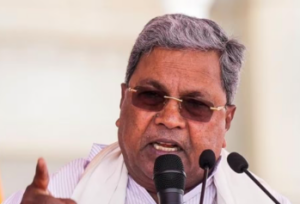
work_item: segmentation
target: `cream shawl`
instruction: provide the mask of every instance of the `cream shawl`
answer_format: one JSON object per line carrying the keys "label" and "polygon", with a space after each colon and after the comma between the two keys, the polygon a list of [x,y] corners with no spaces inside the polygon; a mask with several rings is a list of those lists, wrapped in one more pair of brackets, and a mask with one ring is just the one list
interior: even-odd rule
{"label": "cream shawl", "polygon": [[[118,143],[111,144],[113,145],[108,146],[95,156],[95,157],[87,167],[80,181],[73,192],[72,198],[79,204],[123,204],[125,203],[128,175],[128,173]],[[244,174],[237,174],[231,170],[227,163],[227,159],[228,152],[223,149],[221,154],[223,159],[222,159],[214,176],[214,182],[217,189],[217,204],[270,204],[274,203]]]}

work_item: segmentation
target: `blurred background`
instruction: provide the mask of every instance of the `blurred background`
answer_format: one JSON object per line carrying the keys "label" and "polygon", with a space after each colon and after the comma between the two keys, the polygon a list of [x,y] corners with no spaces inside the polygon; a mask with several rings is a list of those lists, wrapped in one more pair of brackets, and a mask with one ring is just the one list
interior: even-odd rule
{"label": "blurred background", "polygon": [[236,98],[237,110],[232,128],[227,135],[228,149],[232,151],[238,151],[246,157],[250,164],[250,169],[265,180],[275,189],[286,196],[294,203],[300,203],[300,135],[300,69],[299,65],[300,53],[300,1],[296,0],[143,0],[17,0],[0,0],[0,179],[2,184],[3,196],[7,198],[12,193],[26,187],[32,180],[37,158],[43,156],[47,160],[50,171],[54,173],[62,166],[73,159],[87,156],[93,143],[109,144],[117,140],[117,131],[115,123],[119,113],[120,85],[124,80],[125,71],[129,54],[135,40],[145,24],[153,17],[164,14],[177,12],[199,17],[213,19],[226,30],[228,34],[243,42],[247,48],[245,65],[243,70],[240,88]]}

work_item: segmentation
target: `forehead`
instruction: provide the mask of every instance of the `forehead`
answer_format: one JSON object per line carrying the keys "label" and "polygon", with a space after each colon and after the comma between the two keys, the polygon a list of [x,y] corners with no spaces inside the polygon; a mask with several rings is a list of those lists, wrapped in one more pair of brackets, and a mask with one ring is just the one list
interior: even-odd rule
{"label": "forehead", "polygon": [[206,89],[217,91],[221,91],[223,92],[221,84],[221,71],[219,61],[219,55],[213,51],[201,52],[203,51],[181,50],[170,50],[162,48],[155,48],[152,52],[143,55],[140,60],[135,71],[130,80],[130,85],[141,85],[150,79],[157,81],[165,87],[171,92],[174,91],[186,91],[190,89],[193,91],[198,90],[209,91]]}

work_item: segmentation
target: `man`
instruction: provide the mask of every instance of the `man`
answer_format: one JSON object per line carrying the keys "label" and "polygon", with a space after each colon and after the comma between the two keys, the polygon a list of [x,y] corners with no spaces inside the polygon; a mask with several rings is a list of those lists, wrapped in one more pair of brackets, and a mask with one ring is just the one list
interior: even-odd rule
{"label": "man", "polygon": [[[229,168],[226,159],[228,153],[222,148],[226,148],[225,134],[229,130],[236,108],[233,102],[239,80],[239,74],[243,59],[244,46],[234,40],[228,38],[215,22],[209,20],[194,18],[178,14],[174,14],[154,18],[147,24],[139,36],[132,50],[128,64],[125,83],[121,85],[120,116],[116,123],[118,130],[118,143],[107,146],[95,145],[88,159],[77,160],[67,165],[58,172],[49,178],[47,169],[44,159],[39,159],[33,181],[24,192],[19,192],[7,200],[4,204],[43,204],[72,204],[76,202],[80,204],[99,203],[104,204],[113,203],[120,204],[157,203],[158,199],[152,178],[154,162],[159,155],[168,154],[176,154],[181,158],[187,176],[185,188],[184,203],[193,204],[199,203],[203,176],[203,171],[198,165],[199,155],[206,149],[213,150],[218,160],[207,181],[206,192],[204,204],[228,204],[273,203],[270,199],[265,195],[244,175],[238,175]],[[289,203],[289,201],[266,186],[280,203]]]}

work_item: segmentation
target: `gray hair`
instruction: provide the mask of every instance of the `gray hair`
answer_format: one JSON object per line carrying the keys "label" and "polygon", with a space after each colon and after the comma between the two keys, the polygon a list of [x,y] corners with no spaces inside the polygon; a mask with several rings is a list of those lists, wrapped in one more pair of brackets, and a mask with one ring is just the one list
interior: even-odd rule
{"label": "gray hair", "polygon": [[206,19],[200,19],[180,14],[167,14],[169,15],[160,16],[153,19],[147,24],[139,35],[135,43],[131,52],[127,68],[125,81],[127,85],[142,55],[150,52],[155,47],[161,47],[169,49],[184,49],[204,51],[208,51],[213,50],[219,52],[220,58],[221,74],[222,86],[226,94],[227,104],[232,104],[239,82],[239,77],[242,64],[245,47],[234,39],[229,39],[221,28],[213,21]]}

